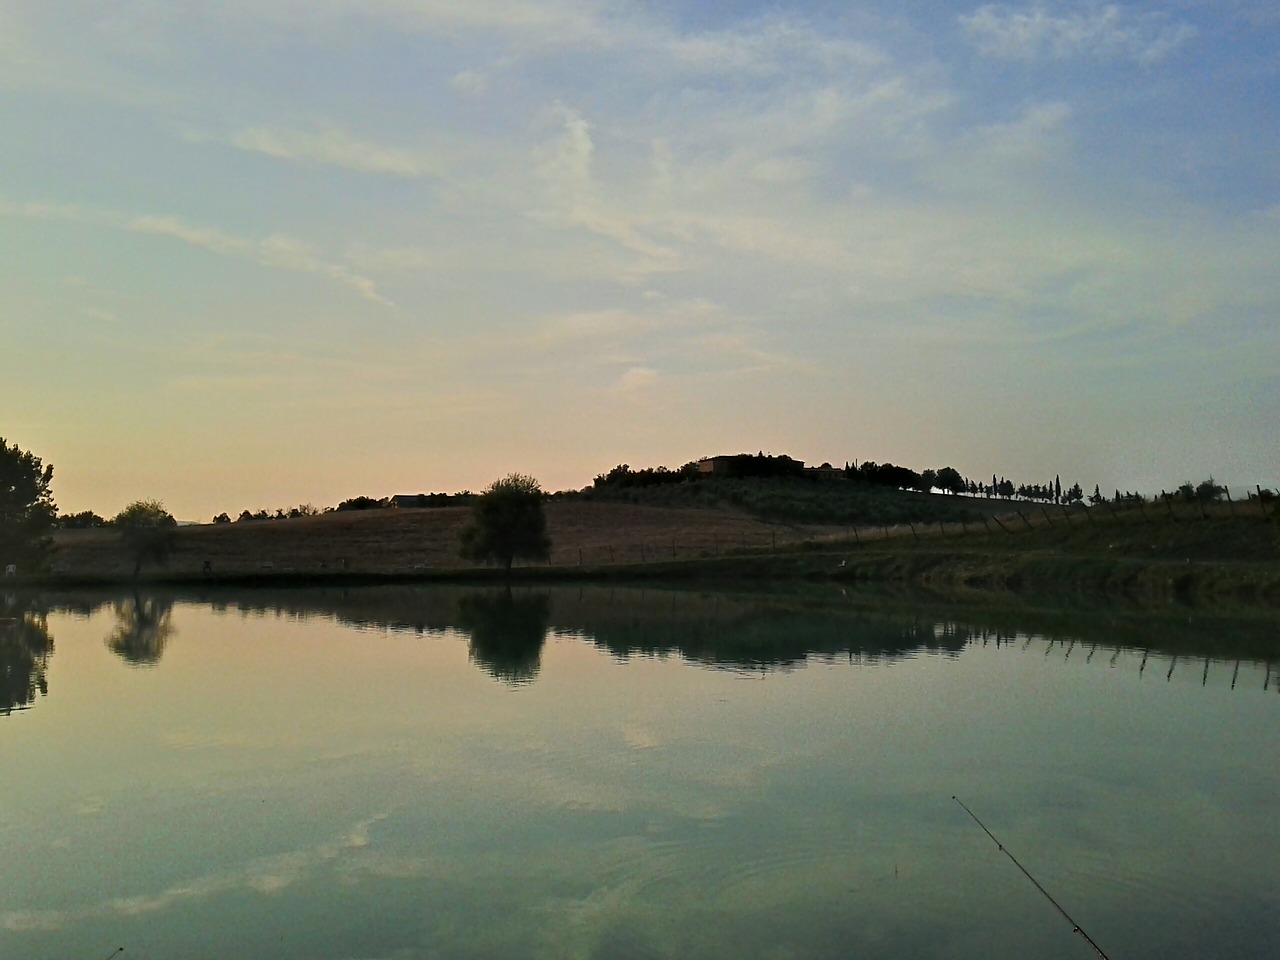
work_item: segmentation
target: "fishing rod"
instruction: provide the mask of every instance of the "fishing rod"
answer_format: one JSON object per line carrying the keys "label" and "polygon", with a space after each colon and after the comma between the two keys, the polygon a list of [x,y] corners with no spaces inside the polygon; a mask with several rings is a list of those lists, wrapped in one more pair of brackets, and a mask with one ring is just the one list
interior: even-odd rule
{"label": "fishing rod", "polygon": [[1080,935],[1090,946],[1102,960],[1111,960],[1098,945],[1049,893],[1004,846],[975,814],[958,797],[953,795],[952,799],[956,801],[974,821],[1037,889],[1073,927],[1073,932]]}

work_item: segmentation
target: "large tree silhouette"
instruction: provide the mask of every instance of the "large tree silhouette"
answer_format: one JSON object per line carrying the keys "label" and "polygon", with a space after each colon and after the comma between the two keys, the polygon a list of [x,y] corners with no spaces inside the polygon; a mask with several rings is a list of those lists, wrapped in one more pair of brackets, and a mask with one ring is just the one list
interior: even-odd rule
{"label": "large tree silhouette", "polygon": [[549,557],[551,542],[547,533],[542,490],[534,478],[519,474],[512,474],[491,484],[474,502],[470,521],[462,532],[461,556],[475,562],[499,564],[509,571],[515,559],[545,560]]}
{"label": "large tree silhouette", "polygon": [[50,542],[47,535],[56,521],[57,509],[50,490],[54,467],[42,463],[41,459],[0,437],[0,564],[21,566],[38,564],[45,558]]}

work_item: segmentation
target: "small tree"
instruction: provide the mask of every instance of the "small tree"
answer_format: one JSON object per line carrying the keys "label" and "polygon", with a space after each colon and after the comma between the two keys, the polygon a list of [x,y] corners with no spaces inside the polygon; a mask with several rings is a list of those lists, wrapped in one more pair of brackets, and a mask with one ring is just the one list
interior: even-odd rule
{"label": "small tree", "polygon": [[92,511],[83,511],[75,514],[69,514],[60,516],[57,521],[57,527],[64,529],[87,529],[100,528],[106,524],[106,520]]}
{"label": "small tree", "polygon": [[134,562],[133,576],[138,578],[145,563],[163,564],[167,561],[171,548],[172,529],[177,525],[174,517],[166,510],[161,502],[156,500],[140,500],[130,504],[112,519],[111,525],[121,530],[122,539]]}
{"label": "small tree", "polygon": [[1195,499],[1203,503],[1214,502],[1222,499],[1226,492],[1226,487],[1219,484],[1211,476],[1197,485],[1194,492]]}
{"label": "small tree", "polygon": [[954,495],[965,492],[968,486],[967,482],[955,468],[947,466],[937,470],[936,484],[939,488]]}
{"label": "small tree", "polygon": [[547,533],[542,491],[537,481],[531,477],[514,473],[491,484],[474,502],[470,521],[462,532],[461,556],[474,562],[500,564],[509,572],[514,559],[543,560],[549,559],[551,542]]}
{"label": "small tree", "polygon": [[35,564],[43,560],[50,543],[47,535],[55,523],[57,512],[50,487],[53,473],[53,465],[44,465],[39,457],[8,443],[0,436],[0,564]]}

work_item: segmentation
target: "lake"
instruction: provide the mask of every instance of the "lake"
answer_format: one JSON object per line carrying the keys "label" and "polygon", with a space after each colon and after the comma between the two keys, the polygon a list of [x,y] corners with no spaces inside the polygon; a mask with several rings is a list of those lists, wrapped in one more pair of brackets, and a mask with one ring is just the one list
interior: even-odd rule
{"label": "lake", "polygon": [[1114,960],[1280,957],[1280,665],[1280,616],[1229,617],[1187,608],[1100,607],[1080,599],[900,597],[828,589],[753,596],[597,587],[513,591],[402,587],[229,593],[9,596],[0,607],[0,679],[0,957],[28,960],[295,958],[309,960],[418,960],[422,958],[1086,958],[1096,956],[1051,898]]}

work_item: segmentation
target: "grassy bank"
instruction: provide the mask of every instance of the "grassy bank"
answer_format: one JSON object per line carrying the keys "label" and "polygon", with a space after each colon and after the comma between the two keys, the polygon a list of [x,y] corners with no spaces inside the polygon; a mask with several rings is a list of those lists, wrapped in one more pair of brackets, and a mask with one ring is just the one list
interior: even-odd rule
{"label": "grassy bank", "polygon": [[[651,580],[762,583],[814,580],[913,583],[938,588],[1047,588],[1167,598],[1216,598],[1280,604],[1280,523],[1260,511],[1231,506],[1078,510],[1073,512],[980,500],[991,515],[936,522],[839,526],[771,523],[730,510],[663,508],[632,504],[571,501],[548,504],[549,527],[555,546],[550,564],[518,567],[511,574],[521,582]],[[458,533],[467,516],[464,507],[332,515],[295,520],[180,528],[167,564],[143,571],[148,582],[211,582],[247,585],[430,581],[489,582],[505,579],[501,571],[470,567],[457,556]],[[133,567],[117,533],[109,530],[65,531],[59,538],[53,575],[39,579],[48,585],[129,583]]]}

